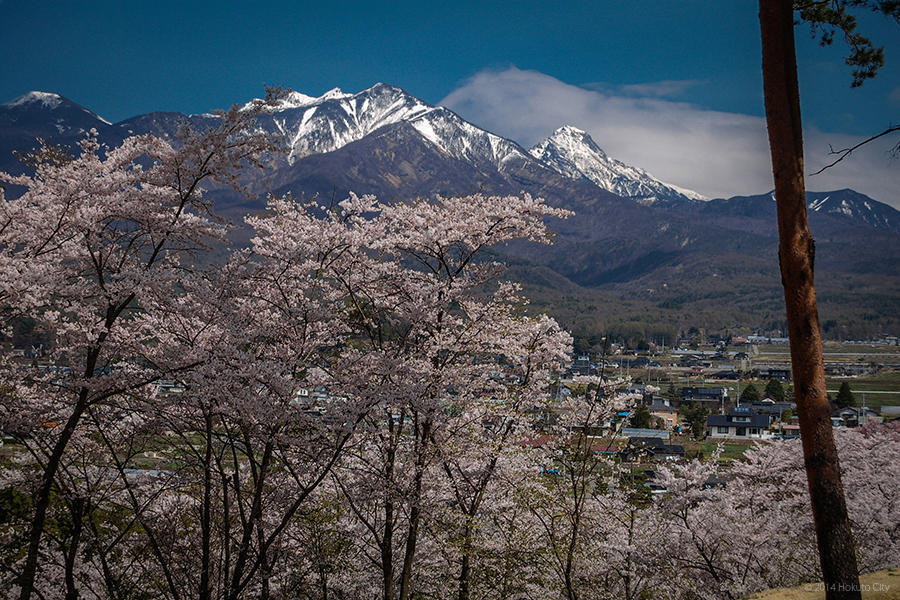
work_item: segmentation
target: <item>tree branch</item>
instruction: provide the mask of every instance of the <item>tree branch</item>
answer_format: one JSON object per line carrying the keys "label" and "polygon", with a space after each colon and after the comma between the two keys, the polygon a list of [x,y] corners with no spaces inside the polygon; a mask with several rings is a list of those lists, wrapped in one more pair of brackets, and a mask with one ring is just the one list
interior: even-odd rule
{"label": "tree branch", "polygon": [[843,149],[830,151],[829,154],[839,156],[834,161],[815,172],[811,175],[817,175],[834,166],[862,146],[877,139],[895,132],[900,131],[900,126],[890,126],[885,130],[860,142],[852,147]]}

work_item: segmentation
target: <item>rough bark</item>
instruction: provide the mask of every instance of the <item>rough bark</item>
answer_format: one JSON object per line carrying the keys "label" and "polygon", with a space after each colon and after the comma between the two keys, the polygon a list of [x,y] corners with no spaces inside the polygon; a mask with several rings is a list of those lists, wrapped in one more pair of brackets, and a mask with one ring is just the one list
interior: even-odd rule
{"label": "rough bark", "polygon": [[789,332],[793,379],[808,483],[817,537],[820,560],[828,600],[860,598],[859,583],[854,544],[847,512],[830,418],[830,409],[826,391],[821,339],[814,283],[814,242],[808,226],[804,188],[801,120],[793,26],[793,9],[791,0],[760,0],[765,105],[775,185],[779,238],[779,256]]}

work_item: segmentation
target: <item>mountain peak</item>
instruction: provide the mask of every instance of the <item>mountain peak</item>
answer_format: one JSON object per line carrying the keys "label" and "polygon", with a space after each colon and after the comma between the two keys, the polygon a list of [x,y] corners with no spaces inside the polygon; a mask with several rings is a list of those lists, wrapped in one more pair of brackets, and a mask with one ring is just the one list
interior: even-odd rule
{"label": "mountain peak", "polygon": [[558,129],[550,136],[551,138],[568,137],[583,140],[587,139],[593,141],[589,133],[583,129],[579,129],[573,125],[564,125]]}
{"label": "mountain peak", "polygon": [[596,143],[588,133],[574,126],[567,125],[557,129],[548,139],[534,146],[530,151],[531,155],[565,176],[576,179],[587,179],[600,187],[620,196],[630,198],[642,204],[651,204],[659,200],[680,202],[705,199],[701,194],[662,182],[642,169],[630,166],[607,155]]}
{"label": "mountain peak", "polygon": [[395,92],[406,93],[400,88],[384,82],[377,82],[362,92],[382,91],[382,90],[386,91]]}
{"label": "mountain peak", "polygon": [[292,90],[285,95],[286,96],[279,101],[279,108],[297,108],[309,105],[316,102],[317,98],[298,92]]}
{"label": "mountain peak", "polygon": [[55,93],[32,90],[3,105],[10,108],[15,107],[20,107],[38,103],[49,109],[54,109],[61,105],[65,100],[63,97]]}
{"label": "mountain peak", "polygon": [[317,103],[318,102],[335,99],[341,99],[346,98],[352,96],[352,94],[348,94],[343,92],[340,87],[335,87],[316,99]]}
{"label": "mountain peak", "polygon": [[571,125],[566,125],[557,129],[550,137],[547,141],[558,147],[567,147],[574,151],[579,151],[579,147],[583,146],[583,150],[593,153],[605,158],[609,158],[606,154],[586,131]]}
{"label": "mountain peak", "polygon": [[574,126],[570,125],[565,125],[555,130],[551,137],[562,136],[576,137],[579,138],[590,137],[587,132]]}
{"label": "mountain peak", "polygon": [[6,114],[5,118],[20,125],[26,121],[47,119],[46,111],[53,111],[52,117],[56,122],[53,126],[57,134],[71,128],[77,131],[86,131],[93,127],[111,124],[108,121],[84,107],[56,93],[32,90],[7,103],[0,105]]}

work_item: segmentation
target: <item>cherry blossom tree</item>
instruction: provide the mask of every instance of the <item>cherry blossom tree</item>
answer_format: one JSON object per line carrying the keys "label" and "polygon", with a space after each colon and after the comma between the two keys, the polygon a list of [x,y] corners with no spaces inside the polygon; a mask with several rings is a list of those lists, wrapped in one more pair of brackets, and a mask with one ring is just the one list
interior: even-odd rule
{"label": "cherry blossom tree", "polygon": [[547,431],[546,441],[536,446],[536,464],[543,465],[545,476],[532,483],[531,491],[523,497],[532,516],[534,524],[541,532],[545,549],[546,570],[555,574],[554,587],[564,599],[575,600],[584,596],[595,565],[606,562],[601,541],[611,516],[601,510],[601,496],[607,502],[613,497],[607,495],[618,487],[615,481],[618,469],[611,459],[610,452],[624,422],[621,418],[616,424],[617,413],[625,411],[637,400],[636,396],[616,392],[626,381],[621,379],[608,381],[596,376],[575,378],[574,383],[587,386],[586,393],[561,399],[552,406],[556,422]]}
{"label": "cherry blossom tree", "polygon": [[[684,577],[677,583],[682,594],[693,593],[702,598],[739,598],[763,589],[795,585],[822,580],[812,516],[805,485],[805,472],[797,441],[777,441],[759,445],[747,453],[744,460],[724,471],[715,461],[693,461],[673,469],[661,469],[662,480],[671,493],[658,505],[671,526],[668,538],[671,571]],[[842,464],[849,510],[861,572],[897,567],[900,544],[900,519],[896,510],[900,496],[900,468],[897,460],[900,453],[900,425],[894,423],[838,432],[836,439],[840,453],[850,459]]]}
{"label": "cherry blossom tree", "polygon": [[[59,161],[58,154],[46,147],[35,154],[33,176],[0,175],[1,184],[26,188],[18,198],[3,197],[0,206],[0,309],[5,315],[22,314],[35,318],[41,328],[54,334],[54,360],[60,368],[40,373],[27,372],[17,379],[13,402],[5,403],[3,421],[9,430],[17,432],[41,461],[40,486],[36,492],[27,550],[20,574],[21,599],[31,598],[48,508],[70,442],[81,426],[89,410],[162,376],[167,371],[156,368],[150,355],[155,334],[152,316],[144,309],[154,297],[171,294],[178,286],[188,254],[212,240],[221,239],[224,229],[211,215],[200,187],[208,181],[238,187],[238,171],[248,164],[255,164],[274,147],[265,135],[250,131],[255,111],[235,108],[219,114],[218,126],[203,132],[184,131],[178,147],[152,135],[128,138],[117,148],[104,150],[92,135],[81,142],[79,157]],[[187,361],[167,370],[190,368]]]}
{"label": "cherry blossom tree", "polygon": [[[515,238],[546,240],[545,216],[566,216],[531,198],[470,197],[381,207],[374,198],[353,196],[332,210],[272,198],[267,215],[247,219],[257,235],[250,250],[236,252],[226,265],[207,271],[184,259],[207,239],[221,239],[222,228],[208,217],[196,184],[219,171],[200,171],[174,208],[164,203],[178,187],[179,164],[193,160],[180,154],[200,144],[189,137],[178,150],[151,138],[135,140],[101,158],[97,143],[88,139],[79,158],[38,171],[23,196],[8,204],[4,268],[23,270],[29,278],[58,277],[58,289],[31,284],[5,287],[6,309],[39,315],[45,327],[55,333],[57,368],[40,376],[25,369],[5,421],[18,431],[44,472],[31,529],[38,547],[26,557],[20,580],[23,597],[31,594],[38,568],[45,583],[58,571],[73,598],[91,586],[113,597],[135,583],[161,597],[268,597],[282,594],[294,571],[286,560],[319,488],[352,439],[355,452],[386,435],[404,448],[409,487],[397,510],[408,509],[398,590],[406,598],[413,583],[416,550],[429,501],[428,474],[445,442],[501,404],[482,396],[489,390],[515,404],[531,393],[569,340],[548,317],[527,318],[514,286],[505,284],[484,295],[501,266],[477,260],[486,247]],[[69,226],[66,214],[48,235],[56,256],[32,247],[13,214],[30,215],[28,202],[59,206],[46,196],[54,192],[91,215]],[[98,480],[114,487],[115,496],[68,491],[67,483],[87,481],[77,462],[89,454]],[[62,537],[42,523],[53,498],[61,497],[77,525]],[[117,506],[124,518],[99,530],[91,530],[92,514]],[[37,188],[52,176],[77,187],[77,191]],[[251,135],[258,150],[235,158],[229,168],[270,148]],[[85,169],[103,183],[82,194]],[[181,393],[163,393],[160,378],[176,379]],[[160,462],[157,470],[138,467],[148,454]],[[244,122],[245,115],[235,109],[222,118]],[[313,403],[307,393],[317,387],[328,390]],[[334,479],[346,500],[348,477]],[[139,560],[140,567],[123,572],[115,568]],[[136,206],[115,207],[122,194]],[[68,417],[61,434],[53,420]],[[93,452],[73,454],[89,441]],[[171,212],[169,222],[154,211]]]}
{"label": "cherry blossom tree", "polygon": [[[558,356],[561,339],[548,319],[539,319],[537,328],[550,332],[550,344],[535,345],[534,323],[517,311],[521,303],[514,286],[501,285],[492,291],[485,289],[500,272],[499,264],[477,261],[483,249],[516,238],[545,242],[549,236],[542,217],[567,215],[530,197],[490,197],[480,196],[376,207],[372,199],[356,198],[360,212],[378,212],[366,225],[360,218],[354,227],[380,227],[379,235],[366,235],[367,253],[380,259],[366,272],[352,276],[366,278],[352,302],[358,313],[359,342],[342,357],[341,376],[353,385],[352,396],[368,399],[372,409],[364,420],[362,434],[337,472],[336,481],[350,510],[365,532],[365,553],[380,572],[381,597],[408,599],[415,584],[417,554],[422,528],[432,517],[439,495],[432,484],[442,473],[441,452],[467,427],[479,427],[493,391],[505,398],[505,375],[524,376],[530,361],[545,361]],[[504,418],[503,400],[495,403],[498,419]],[[346,285],[355,280],[345,276]]]}
{"label": "cherry blossom tree", "polygon": [[[505,382],[496,377],[489,390],[482,392],[481,398],[469,403],[463,411],[458,403],[451,415],[450,435],[439,448],[441,469],[446,478],[443,483],[448,493],[444,504],[449,508],[442,517],[442,531],[450,533],[456,551],[449,559],[458,566],[453,578],[458,582],[457,597],[461,600],[469,600],[473,569],[477,569],[475,548],[492,529],[481,525],[484,521],[497,517],[499,507],[490,505],[492,499],[503,502],[502,496],[509,491],[498,487],[497,477],[502,473],[505,485],[512,485],[516,477],[528,476],[522,473],[521,452],[517,442],[531,433],[532,412],[536,406],[547,405],[551,371],[549,367],[558,366],[571,345],[571,338],[545,315],[521,324],[521,355],[509,357],[511,370]],[[527,464],[529,472],[534,469],[534,464]]]}

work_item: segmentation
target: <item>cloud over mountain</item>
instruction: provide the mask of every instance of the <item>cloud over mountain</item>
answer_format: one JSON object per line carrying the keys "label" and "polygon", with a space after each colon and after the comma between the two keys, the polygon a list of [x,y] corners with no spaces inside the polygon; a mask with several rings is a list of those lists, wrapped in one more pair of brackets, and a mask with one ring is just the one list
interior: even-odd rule
{"label": "cloud over mountain", "polygon": [[[666,85],[629,86],[621,90],[592,84],[590,89],[568,84],[543,73],[511,67],[504,70],[484,70],[466,81],[440,102],[471,122],[528,146],[540,141],[562,125],[571,124],[587,131],[609,153],[630,164],[639,164],[665,181],[693,189],[710,197],[728,197],[749,190],[767,190],[773,188],[764,117],[710,110],[692,104],[665,99],[660,91],[672,88],[671,82],[659,82]],[[884,151],[897,140],[887,140],[879,144],[871,144],[825,173],[808,178],[807,186],[814,190],[850,187],[894,206],[900,206],[900,172]],[[811,173],[830,161],[829,149],[852,146],[863,138],[811,130],[806,132],[807,173]]]}

